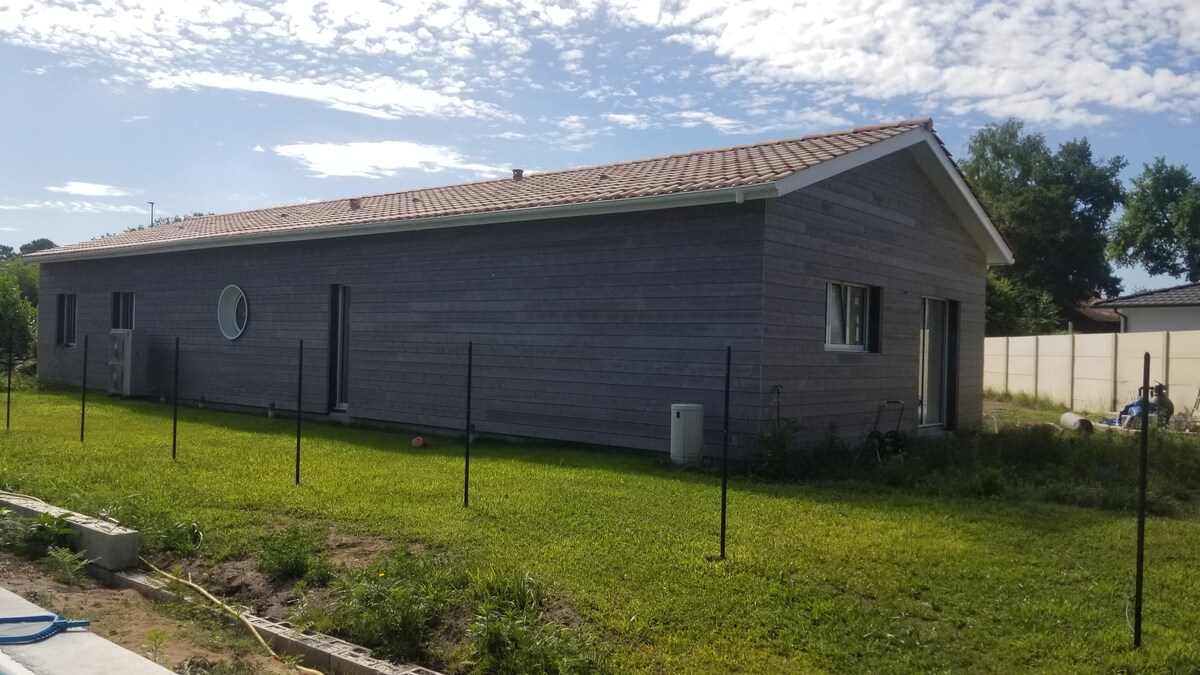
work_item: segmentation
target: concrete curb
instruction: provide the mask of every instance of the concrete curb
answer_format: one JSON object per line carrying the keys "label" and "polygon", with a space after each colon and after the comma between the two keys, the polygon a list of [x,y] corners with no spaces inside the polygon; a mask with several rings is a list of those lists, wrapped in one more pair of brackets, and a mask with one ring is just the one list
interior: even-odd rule
{"label": "concrete curb", "polygon": [[[78,534],[72,544],[94,563],[88,566],[91,574],[110,587],[133,589],[154,600],[196,602],[194,598],[174,593],[167,581],[134,569],[139,563],[140,534],[136,531],[121,527],[117,524],[66,510],[32,498],[13,495],[0,496],[0,503],[25,516],[45,514],[65,519]],[[320,633],[298,630],[288,622],[272,620],[242,611],[243,615],[275,651],[281,654],[300,656],[304,665],[339,675],[442,675],[436,671],[413,665],[398,665],[371,657],[369,649]]]}
{"label": "concrete curb", "polygon": [[[288,622],[263,618],[242,610],[243,615],[277,653],[301,657],[303,665],[339,675],[443,675],[437,671],[414,665],[398,665],[371,657],[368,649],[334,637],[315,632],[298,630]],[[170,582],[136,570],[130,570],[112,575],[111,586],[132,589],[153,600],[197,602],[194,597],[175,593],[170,587]]]}

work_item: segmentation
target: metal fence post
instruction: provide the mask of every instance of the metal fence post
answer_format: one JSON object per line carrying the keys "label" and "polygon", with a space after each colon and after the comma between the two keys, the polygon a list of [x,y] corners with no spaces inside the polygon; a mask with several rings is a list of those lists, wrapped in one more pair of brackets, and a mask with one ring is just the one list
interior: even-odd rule
{"label": "metal fence post", "polygon": [[723,451],[721,500],[720,551],[720,558],[725,560],[726,554],[727,490],[728,484],[729,419],[731,364],[731,346],[727,346],[725,370],[724,405]]}
{"label": "metal fence post", "polygon": [[1148,410],[1150,399],[1150,355],[1147,351],[1144,355],[1143,382],[1142,396],[1139,401],[1141,426],[1137,536],[1135,591],[1134,630],[1133,644],[1135,648],[1141,647],[1142,635],[1145,525],[1146,509],[1149,427]]}
{"label": "metal fence post", "polygon": [[296,435],[295,458],[295,484],[299,485],[301,481],[301,441],[302,409],[303,385],[303,356],[304,340],[300,338],[298,349],[298,374],[297,397]]}
{"label": "metal fence post", "polygon": [[81,409],[80,432],[80,443],[84,442],[85,432],[86,408],[87,375],[88,355],[88,336],[84,335],[83,362],[81,382]]}
{"label": "metal fence post", "polygon": [[464,482],[463,507],[468,509],[469,503],[470,452],[471,448],[472,427],[471,420],[473,357],[473,341],[469,341],[468,346],[466,395],[465,431],[466,433],[464,463]]}
{"label": "metal fence post", "polygon": [[8,338],[7,379],[6,408],[6,431],[10,428],[11,412],[12,379],[13,367],[13,341],[11,333]]}
{"label": "metal fence post", "polygon": [[173,461],[177,461],[177,433],[179,392],[179,372],[180,350],[180,339],[178,336],[175,338],[174,351],[173,392],[172,399],[173,404],[172,447],[172,457]]}

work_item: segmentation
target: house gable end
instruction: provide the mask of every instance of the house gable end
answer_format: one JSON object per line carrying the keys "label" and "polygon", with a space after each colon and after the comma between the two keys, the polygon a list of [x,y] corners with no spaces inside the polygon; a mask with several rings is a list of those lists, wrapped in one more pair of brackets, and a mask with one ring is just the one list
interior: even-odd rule
{"label": "house gable end", "polygon": [[990,265],[1013,264],[1013,255],[1000,234],[933,133],[922,128],[913,130],[784,178],[776,182],[777,194],[782,196],[898,152],[904,152],[913,158],[954,213],[960,223],[979,247]]}

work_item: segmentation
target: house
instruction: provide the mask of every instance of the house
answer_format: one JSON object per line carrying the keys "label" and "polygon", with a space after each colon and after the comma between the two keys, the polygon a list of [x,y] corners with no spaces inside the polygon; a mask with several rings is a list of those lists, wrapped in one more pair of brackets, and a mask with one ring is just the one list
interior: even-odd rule
{"label": "house", "polygon": [[1067,308],[1064,315],[1068,322],[1069,332],[1080,334],[1117,333],[1121,331],[1121,318],[1115,310],[1097,306],[1104,301],[1098,297],[1078,303],[1074,308]]}
{"label": "house", "polygon": [[1164,289],[1139,292],[1097,303],[1095,307],[1111,309],[1120,316],[1121,324],[1120,333],[1140,332],[1200,330],[1200,283],[1192,283]]}
{"label": "house", "polygon": [[180,398],[248,409],[295,407],[298,339],[305,340],[304,411],[364,422],[461,431],[464,419],[467,342],[474,341],[473,423],[480,434],[564,440],[662,451],[668,449],[671,403],[704,404],[707,451],[720,449],[726,346],[732,347],[730,415],[736,454],[779,415],[799,420],[812,440],[832,432],[849,441],[870,431],[880,401],[904,400],[903,431],[938,431],[975,427],[981,419],[985,275],[988,265],[1012,263],[1011,252],[969,189],[927,120],[914,120],[804,137],[606,165],[494,180],[198,218],[60,247],[30,257],[41,263],[39,375],[52,383],[79,383],[84,335],[92,335],[91,382],[104,383],[112,372],[105,356],[111,330],[130,330],[147,392],[171,392],[173,340],[181,339]]}

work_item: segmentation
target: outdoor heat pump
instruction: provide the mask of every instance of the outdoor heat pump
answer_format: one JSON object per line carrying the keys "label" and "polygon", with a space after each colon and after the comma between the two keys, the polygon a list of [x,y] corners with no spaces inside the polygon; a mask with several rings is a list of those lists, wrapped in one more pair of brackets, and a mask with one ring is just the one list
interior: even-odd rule
{"label": "outdoor heat pump", "polygon": [[110,334],[109,357],[109,379],[108,392],[113,395],[124,396],[135,396],[147,394],[146,387],[144,347],[133,329],[113,329]]}

